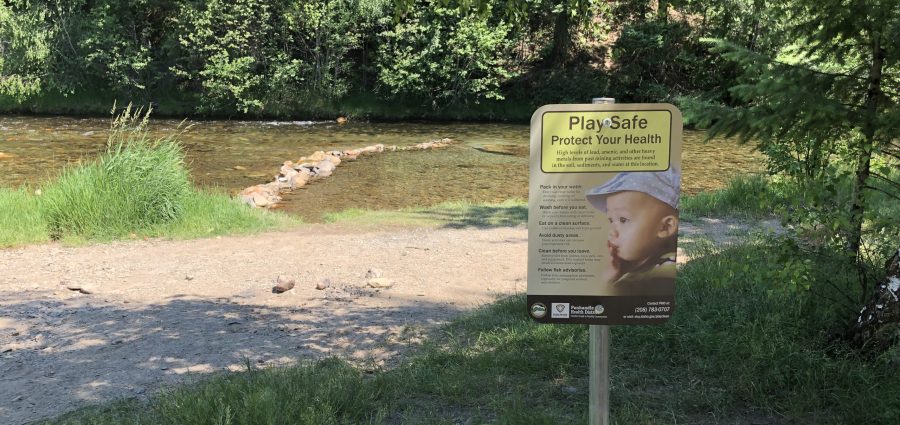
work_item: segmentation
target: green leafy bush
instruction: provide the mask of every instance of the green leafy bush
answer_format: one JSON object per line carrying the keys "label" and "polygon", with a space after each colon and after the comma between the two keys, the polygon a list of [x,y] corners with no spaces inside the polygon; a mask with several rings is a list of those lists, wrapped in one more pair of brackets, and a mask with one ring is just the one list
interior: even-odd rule
{"label": "green leafy bush", "polygon": [[51,52],[49,42],[52,33],[42,26],[42,22],[48,15],[46,8],[21,1],[0,1],[0,95],[10,96],[19,102],[40,92],[45,84],[42,78],[46,73]]}
{"label": "green leafy bush", "polygon": [[499,85],[514,74],[507,65],[507,56],[510,52],[512,42],[507,36],[511,27],[503,22],[493,22],[489,16],[480,14],[468,14],[455,7],[441,7],[438,1],[428,1],[410,10],[409,15],[390,30],[381,33],[382,40],[377,61],[379,81],[391,95],[430,100],[433,106],[443,106],[487,99],[503,99]]}

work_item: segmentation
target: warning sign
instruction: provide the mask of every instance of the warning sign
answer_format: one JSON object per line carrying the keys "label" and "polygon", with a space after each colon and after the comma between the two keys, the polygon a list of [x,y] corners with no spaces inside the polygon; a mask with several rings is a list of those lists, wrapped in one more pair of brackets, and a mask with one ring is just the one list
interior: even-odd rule
{"label": "warning sign", "polygon": [[635,324],[662,323],[670,317],[674,302],[680,180],[682,122],[680,111],[670,104],[590,104],[586,105],[549,105],[541,108],[532,116],[529,215],[528,302],[531,316],[540,322],[602,324]]}

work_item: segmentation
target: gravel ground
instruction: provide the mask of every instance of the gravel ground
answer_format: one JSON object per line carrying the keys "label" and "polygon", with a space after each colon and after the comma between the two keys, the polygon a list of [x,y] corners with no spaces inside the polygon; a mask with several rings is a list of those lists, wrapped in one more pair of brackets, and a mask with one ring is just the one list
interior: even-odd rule
{"label": "gravel ground", "polygon": [[[333,224],[305,226],[289,231],[248,236],[182,241],[132,241],[80,247],[46,244],[0,251],[0,423],[19,424],[56,415],[78,407],[120,397],[145,399],[164,386],[201,379],[213,372],[245,369],[247,361],[264,368],[337,355],[367,368],[390,367],[408,347],[416,345],[426,330],[502,296],[526,291],[527,233],[525,226],[483,229],[396,228],[374,231]],[[708,219],[682,225],[682,240],[709,239],[728,242],[747,232],[751,225]],[[278,295],[271,290],[280,274],[295,278],[296,287]],[[367,275],[370,270],[393,283],[391,288],[371,288]],[[775,223],[765,222],[761,227],[777,229]]]}

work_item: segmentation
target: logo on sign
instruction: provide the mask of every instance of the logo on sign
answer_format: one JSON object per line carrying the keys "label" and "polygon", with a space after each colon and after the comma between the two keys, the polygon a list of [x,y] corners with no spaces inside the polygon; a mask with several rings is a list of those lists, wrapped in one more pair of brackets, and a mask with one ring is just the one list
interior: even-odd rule
{"label": "logo on sign", "polygon": [[570,307],[570,303],[551,303],[551,318],[569,318]]}
{"label": "logo on sign", "polygon": [[532,316],[538,319],[542,318],[546,315],[547,311],[546,307],[544,304],[540,303],[536,303],[531,306],[531,312]]}

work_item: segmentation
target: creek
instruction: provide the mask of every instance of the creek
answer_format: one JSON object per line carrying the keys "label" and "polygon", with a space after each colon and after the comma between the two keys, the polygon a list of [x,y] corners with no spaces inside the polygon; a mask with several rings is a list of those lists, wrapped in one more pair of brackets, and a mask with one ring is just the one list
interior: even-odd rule
{"label": "creek", "polygon": [[[439,123],[423,122],[379,123],[352,121],[342,126],[332,122],[293,121],[185,121],[154,118],[149,126],[153,136],[159,136],[179,131],[179,126],[189,125],[180,137],[195,185],[234,194],[246,187],[272,180],[284,160],[294,160],[318,150],[340,150],[377,144],[404,146],[446,137],[458,140],[459,144],[439,150],[396,152],[367,156],[340,166],[333,176],[286,195],[279,208],[310,221],[321,221],[321,213],[345,210],[349,208],[396,209],[413,206],[429,206],[446,201],[497,202],[513,198],[526,199],[528,194],[528,159],[529,127],[525,124],[486,123]],[[104,150],[109,126],[109,119],[61,117],[0,116],[0,187],[37,187],[57,175],[64,167],[95,158]],[[684,134],[683,173],[683,193],[690,194],[723,187],[736,174],[761,171],[762,157],[749,146],[742,146],[731,140],[714,140],[704,144],[704,132],[686,130]]]}

